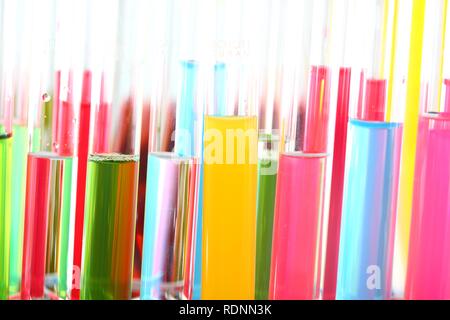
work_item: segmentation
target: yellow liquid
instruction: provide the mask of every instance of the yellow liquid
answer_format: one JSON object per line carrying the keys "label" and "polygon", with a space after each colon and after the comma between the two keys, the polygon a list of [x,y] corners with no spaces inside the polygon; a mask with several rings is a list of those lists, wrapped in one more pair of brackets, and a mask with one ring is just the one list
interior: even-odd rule
{"label": "yellow liquid", "polygon": [[395,298],[403,298],[408,256],[410,233],[413,190],[415,163],[415,158],[419,117],[420,90],[416,89],[420,87],[421,79],[422,51],[424,32],[425,14],[426,0],[414,0],[413,5],[411,34],[406,99],[406,108],[403,135],[402,154],[400,167],[399,194],[396,230],[395,235],[395,245],[393,283],[393,294]]}
{"label": "yellow liquid", "polygon": [[[202,265],[202,299],[254,299],[254,292],[255,260],[256,250],[256,204],[257,182],[257,117],[205,117],[204,154],[203,220]],[[248,134],[237,138],[226,135],[234,132],[238,134],[244,132]]]}

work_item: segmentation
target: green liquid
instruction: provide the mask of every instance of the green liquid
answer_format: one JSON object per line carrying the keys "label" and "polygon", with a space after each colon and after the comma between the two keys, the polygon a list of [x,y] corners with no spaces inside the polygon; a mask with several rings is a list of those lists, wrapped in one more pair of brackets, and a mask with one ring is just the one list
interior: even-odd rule
{"label": "green liquid", "polygon": [[84,250],[82,274],[81,299],[95,300],[114,299],[130,299],[131,293],[135,231],[139,161],[138,157],[114,154],[109,155],[90,155],[88,163],[84,234]]}
{"label": "green liquid", "polygon": [[40,150],[43,151],[51,152],[52,150],[53,125],[53,100],[50,98],[49,100],[44,102],[43,107],[42,118],[41,120],[43,125],[40,134],[41,135],[40,140]]}
{"label": "green liquid", "polygon": [[14,133],[12,143],[12,188],[11,227],[10,250],[10,278],[9,291],[10,295],[15,295],[19,293],[20,287],[22,264],[23,232],[25,201],[27,158],[28,141],[27,130],[26,126],[15,125],[13,128]]}
{"label": "green liquid", "polygon": [[11,211],[11,175],[12,153],[12,138],[7,136],[0,136],[0,300],[8,299],[9,293],[9,280],[10,246]]}
{"label": "green liquid", "polygon": [[68,298],[68,270],[70,231],[72,196],[72,190],[73,158],[68,157],[64,157],[59,160],[54,161],[51,167],[50,177],[49,210],[47,235],[46,278],[46,287],[56,294],[59,298],[64,299]]}
{"label": "green liquid", "polygon": [[[268,296],[270,277],[272,242],[274,210],[277,174],[276,175],[277,161],[264,159],[259,161],[258,170],[258,186],[257,209],[257,233],[256,256],[255,291],[255,299],[260,300],[267,300]],[[270,168],[275,168],[275,173],[271,172]]]}

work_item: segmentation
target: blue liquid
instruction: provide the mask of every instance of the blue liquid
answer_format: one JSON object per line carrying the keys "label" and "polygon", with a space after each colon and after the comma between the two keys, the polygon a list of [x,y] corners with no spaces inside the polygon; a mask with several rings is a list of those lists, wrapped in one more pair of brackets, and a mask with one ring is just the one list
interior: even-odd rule
{"label": "blue liquid", "polygon": [[[182,70],[181,74],[181,88],[177,108],[176,125],[175,148],[175,153],[183,157],[202,157],[202,149],[196,151],[196,144],[203,148],[203,108],[197,105],[196,99],[198,80],[198,63],[194,61],[181,61]],[[201,235],[202,225],[202,191],[203,183],[202,166],[200,161],[199,174],[198,202],[197,215],[197,225],[195,241],[194,271],[193,299],[200,299],[201,293],[201,253],[202,233]],[[197,126],[201,126],[197,132],[201,132],[199,137],[196,134]],[[200,142],[198,138],[201,138]]]}
{"label": "blue liquid", "polygon": [[348,161],[346,168],[342,221],[336,298],[342,300],[363,300],[386,299],[390,297],[390,287],[392,268],[392,260],[398,180],[398,171],[401,143],[402,125],[395,123],[371,122],[350,120],[349,128],[348,155]]}
{"label": "blue liquid", "polygon": [[194,61],[182,61],[181,64],[182,70],[181,81],[181,85],[179,97],[177,104],[176,119],[175,148],[175,153],[181,156],[185,156],[189,157],[194,156],[195,150],[195,138],[196,140],[195,128],[196,122],[201,120],[197,111],[197,103],[196,98],[197,92],[198,64]]}

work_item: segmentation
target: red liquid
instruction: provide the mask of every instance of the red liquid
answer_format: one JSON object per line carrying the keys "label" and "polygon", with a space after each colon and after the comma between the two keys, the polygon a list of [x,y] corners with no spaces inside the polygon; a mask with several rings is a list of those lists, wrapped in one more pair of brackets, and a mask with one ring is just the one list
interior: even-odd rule
{"label": "red liquid", "polygon": [[41,298],[44,296],[44,290],[47,236],[48,216],[49,183],[51,164],[49,160],[45,158],[40,158],[29,154],[27,168],[26,198],[25,211],[24,236],[23,250],[22,273],[21,295],[22,299]]}
{"label": "red liquid", "polygon": [[[61,72],[57,71],[57,92],[55,114],[55,133],[53,147],[53,151],[62,156],[74,156],[74,138],[75,118],[73,102],[73,73],[69,71],[67,83],[61,85]],[[61,94],[63,95],[61,100]]]}
{"label": "red liquid", "polygon": [[[143,233],[144,225],[145,205],[146,189],[147,167],[147,163],[148,157],[144,156],[140,159],[139,169],[138,198],[137,210],[136,231],[134,266],[134,279],[140,279],[141,275],[142,256],[143,250]],[[149,151],[150,119],[150,105],[146,103],[143,107],[142,117],[141,134],[140,155],[147,155]]]}
{"label": "red liquid", "polygon": [[[387,81],[384,79],[367,79],[365,87],[363,86],[364,82],[364,74],[362,71],[361,75],[360,90],[358,107],[357,114],[357,119],[364,121],[385,121],[386,93]],[[364,102],[361,100],[364,95]]]}
{"label": "red liquid", "polygon": [[[74,268],[78,268],[74,274],[79,276],[81,270],[82,248],[84,217],[85,196],[86,186],[87,158],[88,156],[90,123],[91,101],[91,85],[92,75],[90,71],[85,71],[83,78],[82,101],[80,108],[80,113],[78,149],[78,162],[76,206],[74,237],[74,261],[73,259]],[[80,279],[75,278],[73,281],[73,289],[70,297],[74,300],[78,300],[80,291],[79,288]]]}
{"label": "red liquid", "polygon": [[322,220],[324,193],[324,187],[326,156],[281,154],[277,182],[271,268],[271,275],[269,293],[270,299],[305,300],[315,299],[319,298],[320,280],[320,257]]}
{"label": "red liquid", "polygon": [[198,174],[199,166],[196,162],[190,167],[189,184],[189,204],[188,227],[187,231],[188,237],[186,246],[187,246],[186,250],[184,280],[184,294],[187,301],[192,299],[194,280],[195,247],[195,240],[197,220],[197,200],[198,198],[196,190],[198,190]]}
{"label": "red liquid", "polygon": [[313,66],[311,71],[310,80],[310,90],[305,120],[305,134],[304,139],[303,152],[308,153],[322,153],[327,152],[328,130],[328,126],[330,103],[330,71],[328,67],[320,66]]}
{"label": "red liquid", "polygon": [[340,68],[337,104],[337,109],[334,148],[334,153],[332,175],[329,220],[328,225],[327,248],[326,256],[324,288],[323,298],[327,300],[335,300],[338,262],[341,218],[342,209],[346,152],[346,148],[348,121],[351,77],[351,68]]}
{"label": "red liquid", "polygon": [[106,80],[102,79],[101,88],[101,93],[100,102],[95,113],[94,137],[93,148],[92,153],[100,154],[105,153],[109,153],[110,151],[108,142],[110,127],[111,107],[111,103],[109,103],[105,95],[105,81]]}

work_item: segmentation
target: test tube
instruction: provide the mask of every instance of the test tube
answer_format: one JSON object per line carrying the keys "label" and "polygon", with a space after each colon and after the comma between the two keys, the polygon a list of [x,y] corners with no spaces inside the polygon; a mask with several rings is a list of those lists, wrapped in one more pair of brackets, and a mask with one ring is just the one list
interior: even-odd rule
{"label": "test tube", "polygon": [[185,281],[188,276],[185,272],[191,272],[190,266],[192,254],[187,250],[192,250],[192,226],[193,208],[189,202],[195,199],[190,197],[192,182],[191,174],[195,174],[192,158],[184,158],[172,153],[150,153],[148,161],[148,180],[145,223],[144,228],[143,261],[141,279],[141,299],[187,299]]}
{"label": "test tube", "polygon": [[[33,19],[33,27],[36,32],[33,36],[32,84],[30,90],[29,133],[30,139],[27,166],[26,195],[21,288],[21,299],[69,299],[72,281],[73,224],[75,197],[77,153],[79,106],[81,87],[76,85],[81,77],[76,60],[79,56],[77,49],[82,37],[73,27],[81,19],[83,12],[81,2],[46,1],[42,4],[32,4],[35,15]],[[47,121],[51,113],[52,124]],[[41,23],[44,16],[46,23]],[[71,42],[64,42],[71,38]]]}
{"label": "test tube", "polygon": [[28,0],[17,1],[18,14],[17,12],[16,24],[18,32],[17,43],[17,57],[16,82],[14,108],[12,118],[13,123],[12,170],[11,226],[10,255],[10,296],[15,297],[19,295],[22,265],[23,230],[25,203],[26,166],[28,149],[28,134],[27,130],[28,116],[28,90],[30,83],[30,72],[32,33],[32,11],[24,9],[32,3]]}
{"label": "test tube", "polygon": [[354,83],[360,88],[353,91],[352,109],[348,135],[344,188],[336,295],[336,299],[346,300],[371,299],[390,299],[393,261],[393,252],[397,202],[397,197],[402,130],[401,112],[405,105],[405,89],[407,70],[407,58],[409,43],[404,41],[394,42],[394,35],[398,33],[398,39],[408,39],[409,29],[411,21],[411,2],[404,2],[397,6],[395,2],[375,0],[361,4],[355,1],[351,8],[357,11],[350,16],[357,17],[354,22],[360,26],[355,42],[360,51],[355,51],[361,60],[356,62]]}
{"label": "test tube", "polygon": [[448,94],[447,87],[450,74],[450,62],[447,58],[450,47],[450,30],[447,22],[450,15],[447,1],[426,2],[426,14],[425,19],[422,84],[422,110],[419,121],[416,156],[410,239],[405,291],[405,298],[415,300],[445,300],[450,299],[449,265],[450,261],[448,236],[450,225],[450,202],[448,197],[450,190],[450,170],[449,166],[450,156],[448,151],[450,147],[450,115],[448,108]]}
{"label": "test tube", "polygon": [[255,299],[262,300],[268,299],[268,293],[270,277],[270,268],[272,245],[273,217],[274,213],[276,183],[278,166],[281,100],[281,92],[283,85],[283,70],[285,66],[283,56],[283,52],[287,42],[289,29],[285,28],[286,20],[287,1],[269,1],[261,1],[255,14],[269,20],[259,40],[261,56],[258,60],[258,73],[263,80],[258,105],[259,121],[258,158],[257,215],[256,246],[255,295]]}
{"label": "test tube", "polygon": [[188,298],[200,299],[201,273],[201,228],[203,203],[202,198],[203,176],[201,160],[202,156],[203,117],[204,107],[201,94],[201,74],[204,61],[205,41],[201,38],[205,33],[207,19],[201,15],[209,10],[199,10],[203,8],[208,8],[203,1],[194,0],[177,2],[176,3],[183,13],[178,22],[178,42],[179,40],[176,65],[179,65],[179,85],[176,112],[176,123],[174,152],[181,156],[194,157],[195,166],[198,170],[197,179],[198,190],[194,191],[198,198],[195,215],[196,227],[196,235],[192,238],[196,241],[196,245],[191,247],[194,251],[191,257],[194,263],[193,274],[188,274],[186,280],[192,275],[192,282],[193,296]]}
{"label": "test tube", "polygon": [[86,185],[83,250],[80,298],[84,300],[97,299],[130,299],[132,291],[133,265],[137,198],[142,100],[142,77],[139,72],[142,58],[138,49],[139,27],[145,12],[141,12],[142,1],[108,1],[98,0],[93,10],[95,16],[101,15],[105,17],[101,24],[96,24],[99,36],[96,45],[96,65],[100,72],[96,77],[97,81],[101,81],[100,91],[93,94],[95,105],[92,112]]}
{"label": "test tube", "polygon": [[[94,81],[95,74],[93,56],[95,36],[94,27],[95,29],[93,10],[93,6],[88,5],[86,1],[81,1],[80,5],[83,11],[83,16],[81,21],[75,21],[74,28],[77,28],[82,36],[81,43],[78,43],[76,49],[79,56],[78,65],[72,66],[68,72],[73,77],[76,73],[76,79],[72,81],[72,87],[79,91],[80,98],[73,102],[79,104],[77,151],[78,160],[77,165],[77,176],[75,208],[74,225],[73,256],[73,286],[71,292],[71,300],[75,300],[79,299],[80,289],[80,282],[84,218],[86,187],[87,166],[91,117],[92,93],[99,90],[99,81]],[[64,137],[64,128],[59,127],[60,137]],[[70,56],[70,53],[64,52],[65,55]],[[67,44],[65,48],[71,48]],[[69,126],[74,126],[68,123]]]}
{"label": "test tube", "polygon": [[[203,29],[198,24],[204,21],[199,15],[202,1],[174,1],[171,13],[176,24],[178,37],[174,46],[178,49],[173,54],[173,63],[179,68],[177,77],[179,85],[176,104],[176,125],[174,135],[174,153],[149,153],[148,159],[146,211],[144,228],[143,259],[141,285],[141,299],[191,299],[193,295],[193,267],[195,253],[196,209],[199,202],[197,188],[200,171],[201,145],[201,134],[203,118],[203,106],[199,92],[199,78],[201,62],[197,30]],[[169,221],[177,221],[174,223],[166,223]],[[162,108],[161,112],[167,112]]]}
{"label": "test tube", "polygon": [[252,60],[252,35],[256,31],[250,28],[258,26],[252,18],[251,8],[255,5],[254,1],[245,2],[233,1],[216,1],[216,53],[214,61],[215,67],[225,68],[223,81],[217,81],[215,85],[222,84],[226,88],[212,88],[211,92],[220,92],[225,89],[226,95],[219,95],[227,100],[216,103],[215,94],[210,95],[214,98],[208,101],[204,125],[203,190],[202,255],[202,299],[253,299],[255,282],[256,224],[257,160],[257,121],[255,103],[256,96]]}
{"label": "test tube", "polygon": [[351,76],[352,70],[349,52],[350,50],[351,39],[349,29],[350,25],[349,20],[349,9],[350,1],[346,0],[339,5],[340,10],[339,14],[340,22],[338,26],[340,29],[341,38],[338,42],[341,54],[339,65],[338,88],[336,106],[336,117],[334,135],[334,142],[329,211],[326,252],[324,278],[323,299],[328,300],[334,300],[335,298],[339,248],[341,218],[343,197],[346,152],[347,134],[349,115]]}
{"label": "test tube", "polygon": [[320,292],[321,266],[321,242],[325,200],[326,168],[329,149],[328,142],[328,129],[330,124],[331,70],[331,62],[328,57],[332,42],[331,25],[331,16],[333,1],[303,1],[302,6],[303,16],[299,43],[303,43],[299,56],[305,63],[299,62],[296,77],[296,98],[283,104],[282,149],[279,161],[275,206],[269,298],[274,300],[283,299],[318,299]]}
{"label": "test tube", "polygon": [[10,252],[11,219],[12,173],[11,175],[12,161],[12,116],[14,100],[14,85],[13,85],[15,34],[14,22],[16,11],[16,2],[4,0],[0,2],[0,24],[1,28],[0,33],[0,300],[6,300],[9,296]]}

